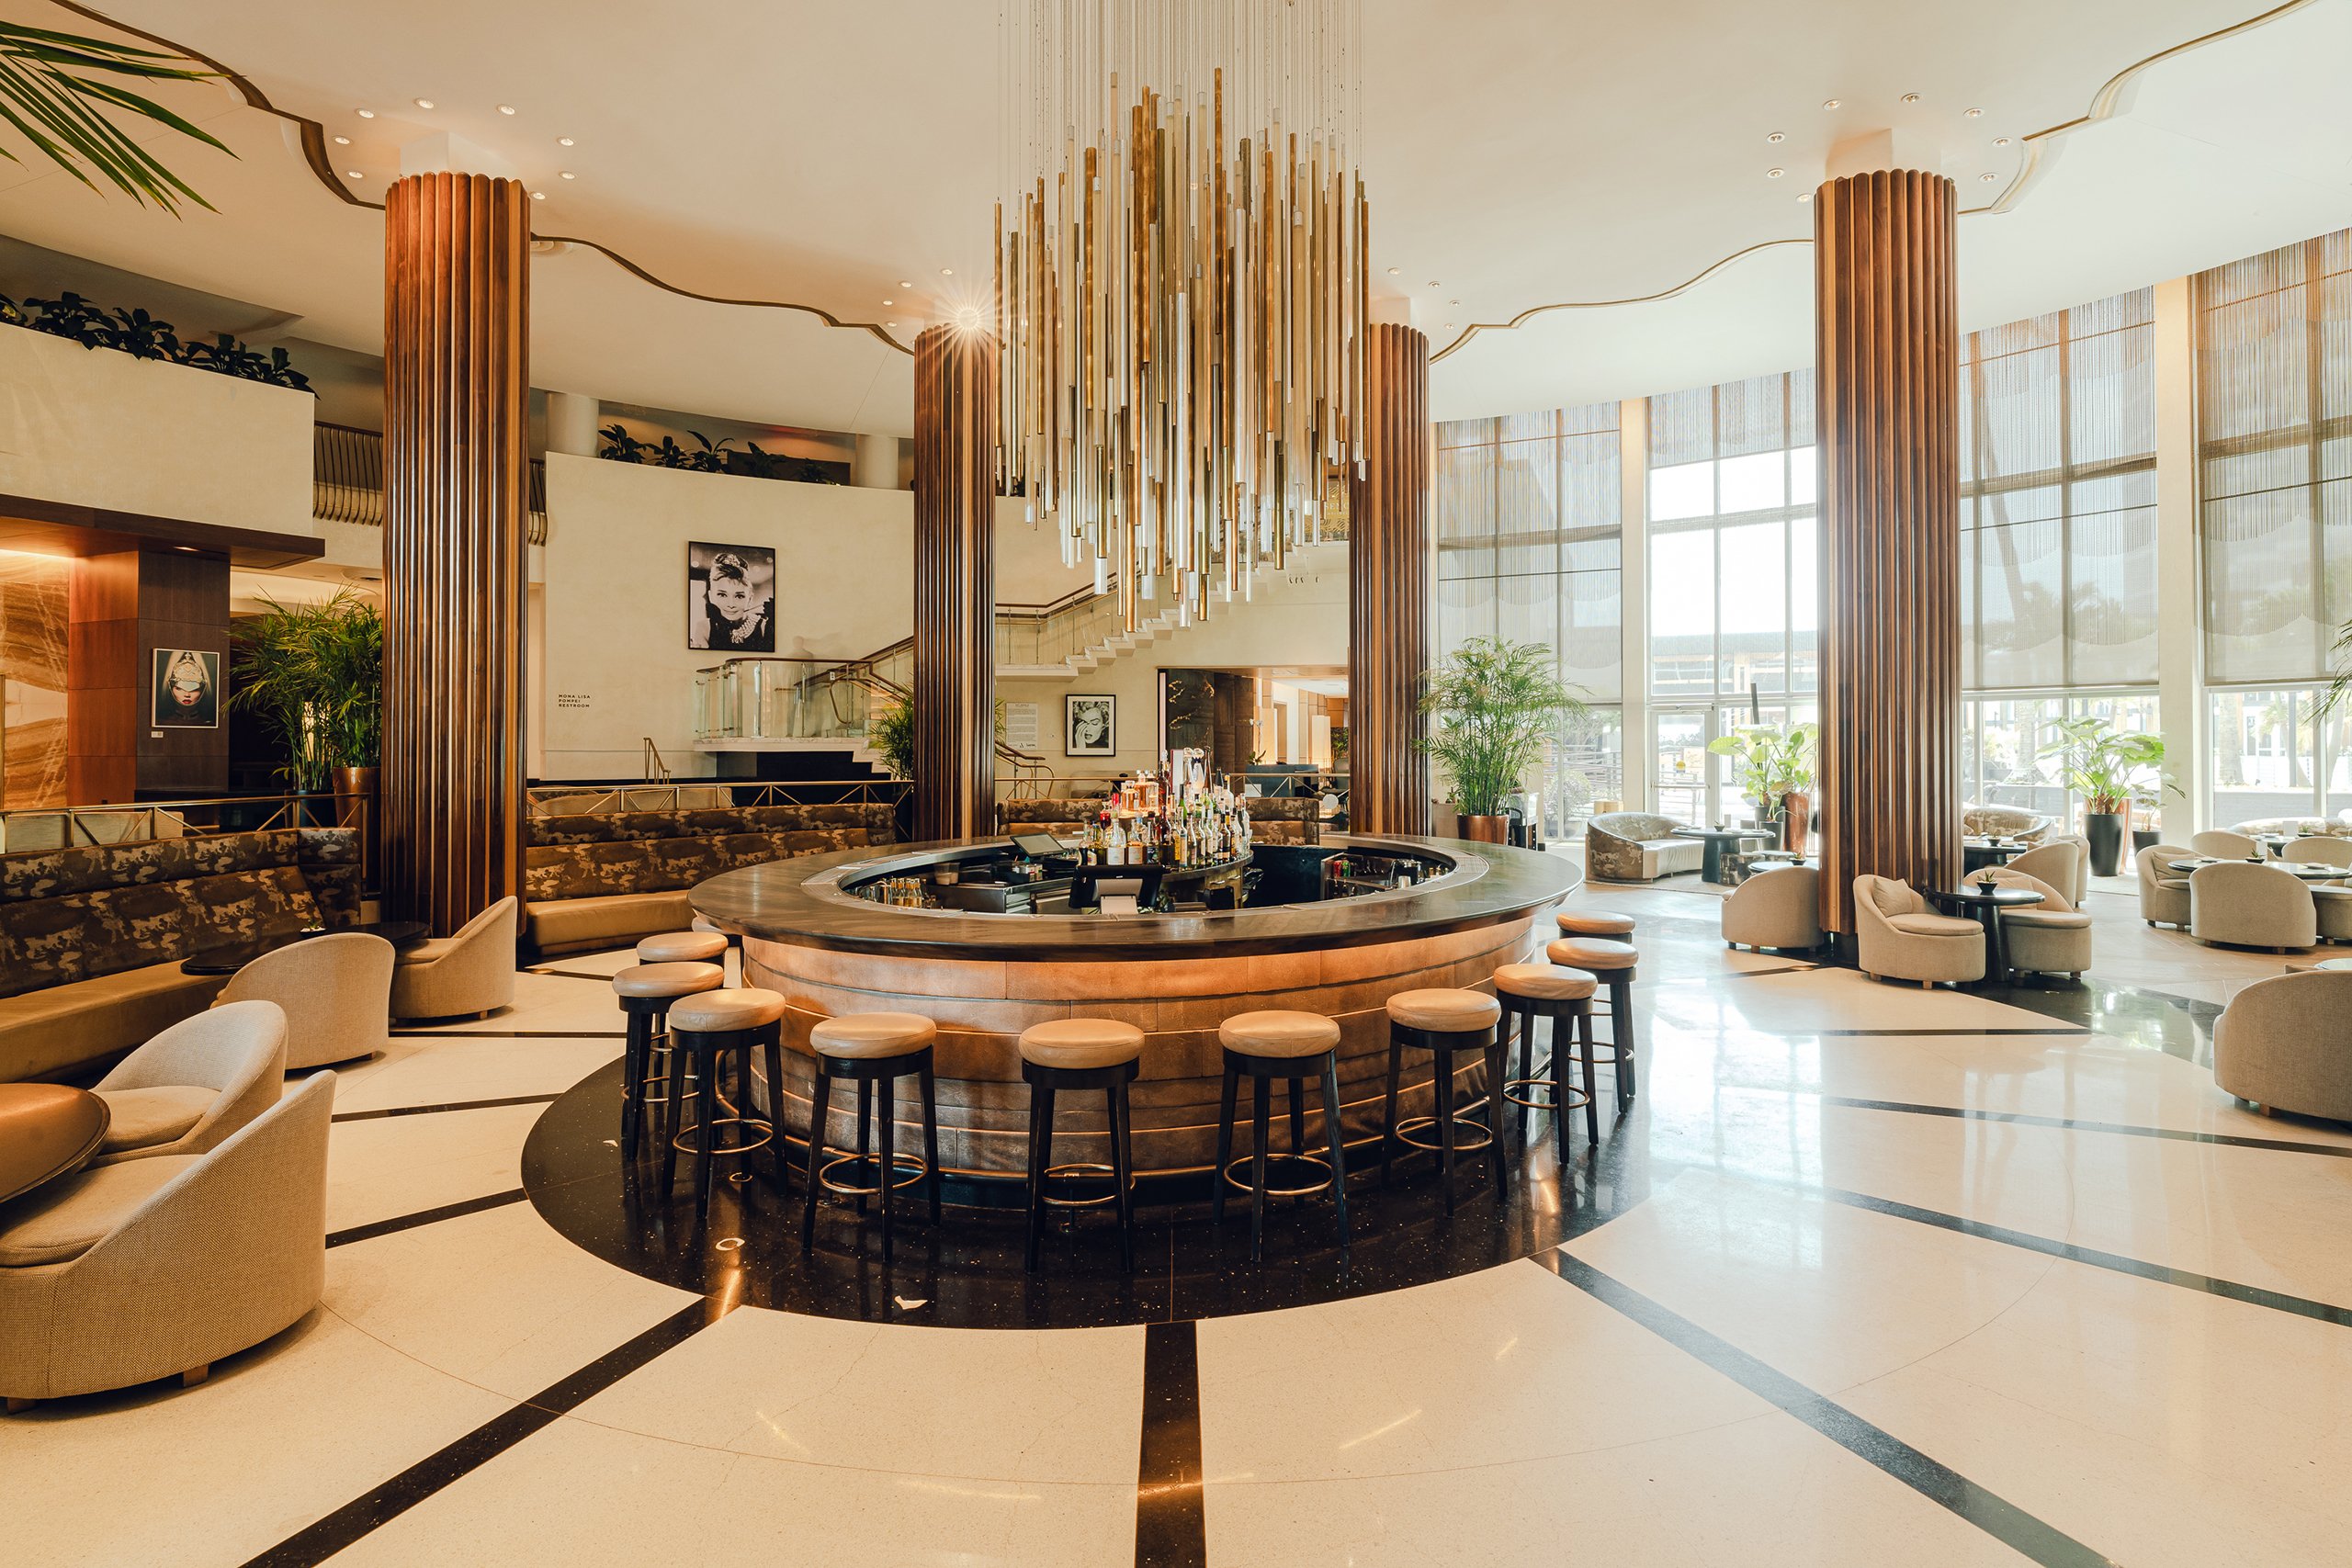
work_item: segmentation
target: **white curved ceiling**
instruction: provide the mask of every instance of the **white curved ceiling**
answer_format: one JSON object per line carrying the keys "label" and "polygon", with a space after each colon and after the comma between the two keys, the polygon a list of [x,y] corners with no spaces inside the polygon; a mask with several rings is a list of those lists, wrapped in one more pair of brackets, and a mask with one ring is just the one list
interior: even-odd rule
{"label": "white curved ceiling", "polygon": [[[379,200],[405,141],[451,130],[497,153],[548,198],[533,209],[538,231],[594,238],[675,286],[707,294],[808,303],[848,321],[898,321],[897,338],[966,299],[986,272],[997,153],[995,8],[971,0],[736,1],[673,8],[581,0],[561,6],[457,0],[115,0],[96,9],[220,60],[285,109],[352,141],[329,150],[353,189]],[[1770,8],[1726,0],[1666,0],[1643,7],[1364,0],[1375,267],[1439,345],[1543,304],[1656,294],[1749,245],[1809,235],[1808,189],[1838,137],[1893,126],[1938,147],[1968,207],[2007,192],[2026,135],[2084,115],[2102,83],[2154,55],[2260,15],[2260,0],[1981,0],[1964,6],[1812,0]],[[2072,304],[2343,225],[2352,214],[2352,105],[2339,81],[2352,49],[2352,0],[2314,0],[2261,26],[2157,62],[2132,82],[2111,118],[2055,139],[2011,211],[1962,220],[1962,321],[1973,326]],[[214,85],[173,96],[239,152],[234,162],[182,144],[164,155],[221,209],[176,221],[32,166],[0,165],[0,230],[43,245],[300,314],[300,334],[364,351],[381,344],[381,216],[322,189],[288,124]],[[873,336],[798,311],[698,302],[651,286],[579,247],[534,264],[534,380],[541,385],[746,420],[906,434],[911,426],[911,361]],[[1435,367],[1432,402],[1442,418],[1633,395],[1795,366],[1811,356],[1810,254],[1800,243],[1748,254],[1669,300],[1546,312],[1518,330],[1482,332]],[[0,0],[9,17],[72,30],[94,24],[46,0]]]}

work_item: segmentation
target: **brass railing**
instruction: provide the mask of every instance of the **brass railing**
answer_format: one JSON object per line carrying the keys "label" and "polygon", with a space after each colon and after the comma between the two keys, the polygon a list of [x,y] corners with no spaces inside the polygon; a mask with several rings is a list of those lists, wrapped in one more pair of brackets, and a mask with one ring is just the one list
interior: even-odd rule
{"label": "brass railing", "polygon": [[323,793],[229,796],[183,800],[0,810],[0,852],[21,852],[73,847],[104,846],[175,839],[213,833],[345,826],[359,828],[367,840],[370,796]]}
{"label": "brass railing", "polygon": [[[379,527],[384,522],[383,439],[381,433],[319,421],[314,426],[313,514],[321,520]],[[545,544],[548,527],[544,461],[533,459],[529,469],[527,539],[532,544]]]}
{"label": "brass railing", "polygon": [[542,783],[526,790],[527,813],[535,817],[640,811],[712,809],[789,805],[875,804],[896,805],[912,787],[909,781],[865,779],[778,781],[676,781],[658,784]]}

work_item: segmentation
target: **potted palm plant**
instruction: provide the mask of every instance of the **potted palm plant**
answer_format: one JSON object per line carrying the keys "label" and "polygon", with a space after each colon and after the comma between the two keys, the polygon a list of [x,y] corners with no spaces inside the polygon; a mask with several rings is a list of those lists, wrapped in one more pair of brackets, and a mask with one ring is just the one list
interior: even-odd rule
{"label": "potted palm plant", "polygon": [[1815,778],[1815,750],[1819,727],[1806,722],[1783,732],[1775,727],[1747,727],[1709,742],[1709,751],[1732,758],[1736,781],[1757,807],[1760,823],[1778,825],[1782,849],[1804,853],[1810,830],[1810,791]]}
{"label": "potted palm plant", "polygon": [[372,838],[373,807],[377,795],[382,720],[383,621],[375,604],[347,588],[317,605],[287,604],[265,598],[266,612],[236,625],[232,706],[254,711],[287,749],[288,761],[280,773],[294,792],[309,794],[334,787],[340,821],[362,823],[365,838]]}
{"label": "potted palm plant", "polygon": [[2085,828],[2093,875],[2115,875],[2120,868],[2122,837],[2133,797],[2149,787],[2152,773],[2160,778],[2165,746],[2156,734],[2117,732],[2107,719],[2094,716],[2052,721],[2055,738],[2038,751],[2040,756],[2057,758],[2061,780],[2086,801]]}
{"label": "potted palm plant", "polygon": [[1479,637],[1464,643],[1430,674],[1419,705],[1431,721],[1431,733],[1419,743],[1448,777],[1459,811],[1461,838],[1501,844],[1509,840],[1505,799],[1521,788],[1523,777],[1569,724],[1589,719],[1589,709],[1557,676],[1554,650],[1544,645]]}

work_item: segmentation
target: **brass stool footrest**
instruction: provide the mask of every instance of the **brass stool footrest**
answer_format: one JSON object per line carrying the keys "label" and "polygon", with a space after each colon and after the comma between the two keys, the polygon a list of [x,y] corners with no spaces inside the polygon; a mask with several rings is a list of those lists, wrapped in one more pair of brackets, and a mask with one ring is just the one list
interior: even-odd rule
{"label": "brass stool footrest", "polygon": [[[1493,1142],[1493,1131],[1466,1114],[1455,1113],[1451,1119],[1457,1131],[1453,1151],[1458,1155],[1473,1154],[1489,1147]],[[1442,1152],[1442,1145],[1433,1135],[1425,1140],[1413,1134],[1418,1130],[1436,1128],[1437,1119],[1433,1116],[1418,1116],[1399,1122],[1395,1130],[1396,1139],[1409,1146],[1431,1152]],[[1475,1134],[1475,1141],[1464,1141],[1464,1133]]]}
{"label": "brass stool footrest", "polygon": [[[666,1086],[670,1083],[672,1075],[666,1072],[645,1078],[637,1098],[641,1105],[666,1105],[671,1101]],[[698,1088],[698,1081],[691,1071],[684,1074],[686,1082],[685,1093],[690,1100]],[[646,1091],[662,1085],[663,1092],[656,1094]],[[629,1090],[625,1083],[623,1092],[625,1100],[629,1098]]]}
{"label": "brass stool footrest", "polygon": [[[1540,1111],[1555,1111],[1563,1108],[1562,1102],[1554,1097],[1558,1090],[1548,1073],[1540,1071],[1534,1077],[1507,1079],[1504,1086],[1503,1099],[1510,1103]],[[1591,1097],[1578,1085],[1566,1085],[1565,1109],[1577,1109],[1590,1103]],[[1544,1098],[1534,1098],[1535,1090],[1544,1090]]]}
{"label": "brass stool footrest", "polygon": [[[1270,1153],[1265,1156],[1268,1175],[1267,1195],[1271,1197],[1294,1197],[1316,1194],[1329,1190],[1333,1182],[1330,1162],[1323,1157],[1302,1153]],[[1224,1180],[1245,1194],[1254,1190],[1246,1170],[1255,1156],[1245,1155],[1229,1161],[1223,1168]],[[1284,1166],[1306,1168],[1320,1174],[1318,1178],[1299,1185],[1276,1185],[1276,1171]]]}
{"label": "brass stool footrest", "polygon": [[[1040,1202],[1048,1208],[1076,1209],[1107,1206],[1115,1202],[1118,1197],[1115,1169],[1107,1164],[1090,1162],[1070,1162],[1048,1167],[1043,1173],[1046,1181],[1080,1182],[1100,1180],[1107,1189],[1098,1195],[1080,1197],[1057,1197],[1047,1191],[1040,1193]],[[1130,1192],[1135,1189],[1132,1177],[1128,1184]]]}
{"label": "brass stool footrest", "polygon": [[[883,1190],[880,1179],[880,1156],[852,1154],[834,1156],[819,1166],[818,1184],[825,1190],[843,1196],[866,1197],[877,1194]],[[930,1172],[922,1157],[909,1154],[895,1154],[892,1169],[908,1173],[888,1183],[892,1190],[907,1188],[923,1179]],[[832,1173],[845,1167],[875,1168],[875,1180],[856,1182],[839,1179]]]}
{"label": "brass stool footrest", "polygon": [[[722,1116],[714,1118],[707,1125],[713,1129],[730,1126],[758,1129],[758,1135],[739,1134],[739,1141],[708,1150],[713,1157],[743,1155],[766,1146],[775,1140],[774,1125],[765,1119],[744,1116]],[[704,1131],[705,1123],[691,1123],[680,1129],[672,1140],[672,1146],[680,1153],[696,1155],[702,1152],[689,1137]]]}

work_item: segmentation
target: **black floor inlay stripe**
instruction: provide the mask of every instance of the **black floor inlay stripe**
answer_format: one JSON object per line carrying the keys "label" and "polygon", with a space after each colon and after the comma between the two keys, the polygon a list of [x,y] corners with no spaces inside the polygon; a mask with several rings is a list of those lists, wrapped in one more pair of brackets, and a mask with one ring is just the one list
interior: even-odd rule
{"label": "black floor inlay stripe", "polygon": [[526,1194],[522,1189],[515,1189],[331,1233],[325,1237],[325,1245],[330,1247],[368,1240],[425,1224],[451,1219],[525,1201]]}
{"label": "black floor inlay stripe", "polygon": [[730,1306],[707,1297],[686,1307],[283,1541],[249,1560],[243,1568],[305,1568],[323,1562],[391,1519],[425,1500],[723,1316]]}
{"label": "black floor inlay stripe", "polygon": [[1143,1412],[1137,1486],[1135,1559],[1137,1568],[1206,1568],[1196,1325],[1193,1320],[1151,1323],[1146,1325]]}
{"label": "black floor inlay stripe", "polygon": [[2052,1117],[2027,1113],[1880,1100],[1825,1094],[1818,1096],[1823,1103],[1850,1108],[2177,1141],[2278,1152],[2305,1154],[2352,1159],[2352,1145],[2339,1145]]}
{"label": "black floor inlay stripe", "polygon": [[457,1102],[406,1106],[334,1113],[331,1121],[337,1122],[380,1119],[394,1117],[550,1103],[560,1097],[561,1091]]}
{"label": "black floor inlay stripe", "polygon": [[1563,1279],[1777,1406],[1849,1451],[2036,1562],[2054,1568],[2111,1568],[2112,1560],[1713,1334],[1577,1258],[1555,1248],[1535,1258]]}
{"label": "black floor inlay stripe", "polygon": [[548,968],[533,968],[524,972],[536,975],[592,980],[609,984],[615,977],[611,975]]}
{"label": "black floor inlay stripe", "polygon": [[1944,1213],[1840,1189],[1826,1187],[1819,1190],[1826,1198],[1849,1206],[2152,1280],[2335,1325],[2352,1326],[2352,1309],[2048,1238]]}
{"label": "black floor inlay stripe", "polygon": [[2086,1027],[2062,1027],[1900,1028],[1842,1029],[1792,1029],[1777,1032],[1793,1036],[1849,1037],[2044,1036],[2091,1036],[2098,1032]]}
{"label": "black floor inlay stripe", "polygon": [[625,1031],[569,1030],[495,1031],[453,1027],[445,1029],[393,1029],[387,1032],[394,1038],[479,1039],[626,1039]]}

